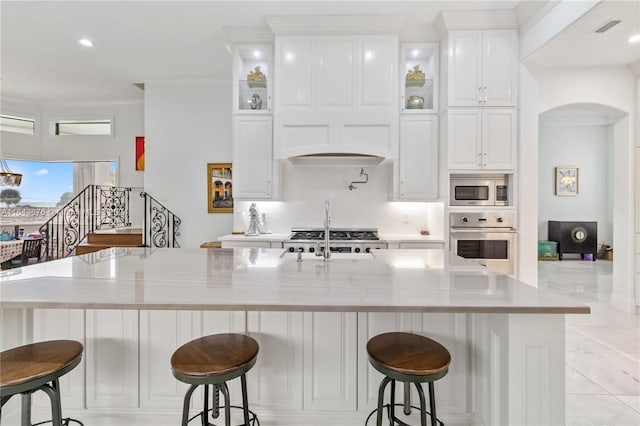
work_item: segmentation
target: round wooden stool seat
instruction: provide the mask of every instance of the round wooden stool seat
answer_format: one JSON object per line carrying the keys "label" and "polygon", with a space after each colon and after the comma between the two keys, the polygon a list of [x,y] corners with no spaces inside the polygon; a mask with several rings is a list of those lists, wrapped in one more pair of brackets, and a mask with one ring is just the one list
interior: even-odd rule
{"label": "round wooden stool seat", "polygon": [[29,344],[10,349],[0,353],[0,408],[6,404],[14,395],[22,395],[21,424],[31,425],[31,394],[37,391],[42,391],[47,394],[51,402],[52,419],[50,421],[55,426],[68,425],[72,422],[82,425],[80,421],[69,418],[63,419],[60,401],[59,378],[73,369],[82,361],[83,346],[80,342],[69,340],[54,340]]}
{"label": "round wooden stool seat", "polygon": [[259,346],[256,340],[243,334],[226,333],[202,337],[191,341],[178,348],[171,357],[171,365],[174,376],[180,380],[189,383],[214,383],[228,380],[243,374],[255,364],[259,350]]}
{"label": "round wooden stool seat", "polygon": [[[379,387],[377,409],[371,412],[364,425],[366,425],[373,414],[377,413],[376,426],[382,426],[383,410],[386,409],[390,424],[408,425],[396,416],[394,408],[398,405],[404,406],[404,415],[409,416],[412,408],[419,409],[421,426],[427,426],[427,414],[430,418],[432,426],[445,426],[437,417],[436,412],[434,382],[447,374],[451,360],[451,356],[447,349],[439,343],[431,339],[417,334],[398,332],[391,332],[378,335],[370,339],[366,345],[370,363],[376,370],[385,375]],[[395,404],[395,390],[396,380],[404,382],[404,404]],[[412,382],[415,386],[420,400],[420,407],[414,407],[411,403],[410,386]],[[426,410],[425,396],[422,387],[422,382],[427,382],[429,389],[429,411]],[[384,393],[386,386],[391,382],[390,403],[384,404]]]}
{"label": "round wooden stool seat", "polygon": [[393,332],[377,335],[368,341],[367,350],[371,365],[385,375],[403,381],[433,381],[446,375],[451,360],[451,356],[447,349],[438,342],[423,336],[409,333]]}
{"label": "round wooden stool seat", "polygon": [[51,341],[39,342],[10,349],[0,353],[0,388],[18,387],[29,384],[37,388],[36,382],[42,381],[45,383],[64,374],[72,369],[80,362],[83,351],[83,345],[79,342],[68,340],[55,340]]}
{"label": "round wooden stool seat", "polygon": [[[193,340],[179,347],[173,354],[170,360],[173,374],[178,380],[191,385],[184,396],[182,426],[186,426],[193,418],[200,417],[203,425],[213,425],[206,420],[210,411],[212,418],[217,418],[219,414],[219,401],[218,392],[223,394],[225,401],[225,426],[231,426],[231,420],[230,408],[242,409],[244,418],[244,426],[259,426],[260,422],[255,414],[248,407],[247,387],[245,373],[251,369],[256,363],[259,350],[259,345],[256,340],[243,334],[225,333],[206,336]],[[204,409],[197,415],[189,419],[189,411],[191,395],[198,385],[204,385]],[[230,406],[229,392],[226,382],[239,377],[241,379],[242,401],[242,407]],[[209,410],[209,387],[213,387],[213,408]]]}

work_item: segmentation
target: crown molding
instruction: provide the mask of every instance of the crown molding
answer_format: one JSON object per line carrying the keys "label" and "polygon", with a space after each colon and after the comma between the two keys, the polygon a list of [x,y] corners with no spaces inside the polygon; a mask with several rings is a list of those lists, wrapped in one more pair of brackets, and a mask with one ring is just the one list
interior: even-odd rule
{"label": "crown molding", "polygon": [[535,1],[527,0],[522,2],[517,6],[516,11],[517,19],[519,26],[521,32],[526,32],[538,22],[550,11],[557,6],[560,0],[553,0]]}
{"label": "crown molding", "polygon": [[441,38],[441,34],[438,28],[434,26],[413,26],[407,27],[400,33],[399,37],[399,41],[404,43],[407,42],[438,42]]}
{"label": "crown molding", "polygon": [[446,30],[453,30],[480,29],[484,30],[499,29],[518,29],[518,22],[515,10],[477,10],[475,11],[442,11],[438,19],[442,18],[442,24]]}
{"label": "crown molding", "polygon": [[400,15],[321,15],[317,16],[273,16],[265,18],[269,26],[275,35],[318,34],[392,34],[396,35],[400,34],[406,23],[408,17]]}

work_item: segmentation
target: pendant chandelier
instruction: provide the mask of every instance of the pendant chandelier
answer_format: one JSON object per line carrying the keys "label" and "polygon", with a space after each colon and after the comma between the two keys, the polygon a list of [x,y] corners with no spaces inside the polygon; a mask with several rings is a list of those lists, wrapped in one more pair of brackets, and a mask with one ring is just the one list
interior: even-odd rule
{"label": "pendant chandelier", "polygon": [[22,174],[12,172],[5,161],[5,160],[0,158],[0,169],[1,167],[0,176],[0,186],[20,186],[22,178]]}

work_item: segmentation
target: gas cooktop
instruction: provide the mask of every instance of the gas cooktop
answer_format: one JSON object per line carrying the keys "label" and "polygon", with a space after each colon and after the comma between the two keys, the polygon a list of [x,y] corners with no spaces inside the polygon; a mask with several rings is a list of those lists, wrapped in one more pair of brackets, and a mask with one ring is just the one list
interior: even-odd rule
{"label": "gas cooktop", "polygon": [[[379,240],[376,229],[331,229],[329,235],[329,239],[333,241],[375,241]],[[295,241],[306,240],[315,241],[324,240],[324,230],[320,229],[293,229],[290,239]]]}

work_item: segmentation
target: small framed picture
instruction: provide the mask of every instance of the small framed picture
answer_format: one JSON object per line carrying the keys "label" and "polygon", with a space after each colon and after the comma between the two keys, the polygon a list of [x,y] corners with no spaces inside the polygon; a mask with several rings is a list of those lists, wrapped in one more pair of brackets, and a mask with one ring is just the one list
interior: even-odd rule
{"label": "small framed picture", "polygon": [[233,196],[232,173],[232,163],[208,163],[207,166],[208,213],[233,213]]}
{"label": "small framed picture", "polygon": [[574,196],[579,194],[579,171],[577,167],[567,166],[557,166],[555,169],[555,196]]}

